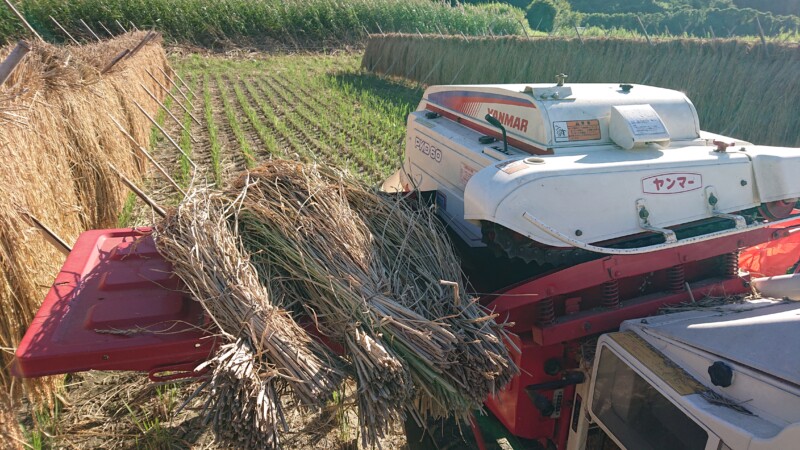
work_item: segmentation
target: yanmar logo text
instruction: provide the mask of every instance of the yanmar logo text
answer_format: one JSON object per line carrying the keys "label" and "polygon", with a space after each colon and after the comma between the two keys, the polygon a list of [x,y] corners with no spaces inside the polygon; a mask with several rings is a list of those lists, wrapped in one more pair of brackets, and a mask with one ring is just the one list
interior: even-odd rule
{"label": "yanmar logo text", "polygon": [[527,132],[528,120],[494,109],[489,108],[487,112],[500,121],[504,126],[513,128],[523,132]]}
{"label": "yanmar logo text", "polygon": [[642,187],[643,193],[652,194],[675,194],[699,189],[703,186],[701,174],[693,173],[666,173],[644,178],[642,181]]}

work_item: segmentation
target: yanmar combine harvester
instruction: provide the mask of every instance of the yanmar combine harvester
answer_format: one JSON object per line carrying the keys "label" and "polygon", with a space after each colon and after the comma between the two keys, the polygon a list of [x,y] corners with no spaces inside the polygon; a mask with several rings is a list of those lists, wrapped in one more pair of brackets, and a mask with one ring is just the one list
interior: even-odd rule
{"label": "yanmar combine harvester", "polygon": [[[641,85],[563,84],[563,76],[556,85],[530,84],[430,87],[408,121],[405,166],[384,184],[384,191],[418,191],[435,205],[461,251],[465,273],[485,306],[512,324],[513,355],[522,372],[506,389],[485,401],[488,415],[477,414],[473,425],[477,447],[576,449],[613,445],[629,449],[797,449],[800,432],[800,305],[776,300],[760,300],[658,315],[665,306],[749,294],[754,284],[773,295],[797,297],[800,275],[791,276],[800,258],[800,149],[761,146],[701,131],[694,104],[681,92]],[[17,353],[17,370],[26,377],[91,369],[148,371],[152,379],[163,379],[159,374],[189,371],[208,356],[214,344],[198,327],[205,324],[200,306],[179,292],[179,282],[155,250],[148,229],[87,231],[79,238]],[[170,322],[170,333],[125,336],[97,333],[97,329],[148,327]],[[436,436],[409,442],[409,446],[436,445]],[[749,264],[739,264],[742,250],[748,253]],[[461,440],[447,448],[464,448]]]}

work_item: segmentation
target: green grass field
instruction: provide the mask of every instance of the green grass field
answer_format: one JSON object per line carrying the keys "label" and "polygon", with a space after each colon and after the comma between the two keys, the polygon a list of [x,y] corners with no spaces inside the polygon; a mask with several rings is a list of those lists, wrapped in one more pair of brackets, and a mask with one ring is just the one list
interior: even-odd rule
{"label": "green grass field", "polygon": [[[244,60],[216,58],[194,55],[178,62],[176,68],[194,91],[193,112],[203,125],[193,122],[187,113],[182,114],[184,126],[191,131],[194,141],[172,121],[171,125],[185,152],[197,161],[209,182],[222,184],[228,174],[253,166],[268,158],[286,158],[323,163],[345,168],[375,183],[399,167],[405,132],[405,118],[420,100],[422,92],[419,87],[383,79],[360,70],[360,54],[317,55],[272,55]],[[187,180],[188,165],[177,160],[177,178]]]}

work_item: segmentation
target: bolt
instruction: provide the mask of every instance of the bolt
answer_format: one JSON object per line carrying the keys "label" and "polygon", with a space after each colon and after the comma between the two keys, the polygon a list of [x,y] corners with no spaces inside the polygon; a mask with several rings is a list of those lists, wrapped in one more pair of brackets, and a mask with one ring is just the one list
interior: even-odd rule
{"label": "bolt", "polygon": [[718,200],[714,194],[713,193],[709,196],[708,201],[708,203],[713,206],[715,206],[718,202]]}
{"label": "bolt", "polygon": [[578,236],[582,236],[583,233],[582,230],[579,229],[575,231],[575,235]]}
{"label": "bolt", "polygon": [[639,217],[642,219],[646,219],[649,217],[649,213],[647,209],[643,207],[639,209]]}
{"label": "bolt", "polygon": [[745,186],[749,183],[745,180],[741,180],[740,182],[741,186]]}

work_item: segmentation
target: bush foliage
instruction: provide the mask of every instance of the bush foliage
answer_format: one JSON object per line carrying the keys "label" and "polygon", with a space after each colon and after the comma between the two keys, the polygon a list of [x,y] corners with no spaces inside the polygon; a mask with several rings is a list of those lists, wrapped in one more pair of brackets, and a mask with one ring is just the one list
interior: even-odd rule
{"label": "bush foliage", "polygon": [[759,21],[765,34],[772,36],[784,33],[796,33],[800,27],[800,17],[794,16],[775,16],[771,14],[749,9],[726,8],[705,10],[685,9],[672,13],[634,14],[636,13],[606,14],[583,14],[581,24],[585,26],[594,26],[607,29],[641,30],[637,17],[641,19],[649,33],[678,35],[687,34],[692,36],[713,37],[750,36],[759,35]]}
{"label": "bush foliage", "polygon": [[549,32],[553,30],[558,12],[557,6],[549,0],[535,0],[526,11],[526,18],[531,28],[538,31]]}

